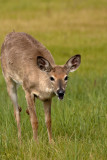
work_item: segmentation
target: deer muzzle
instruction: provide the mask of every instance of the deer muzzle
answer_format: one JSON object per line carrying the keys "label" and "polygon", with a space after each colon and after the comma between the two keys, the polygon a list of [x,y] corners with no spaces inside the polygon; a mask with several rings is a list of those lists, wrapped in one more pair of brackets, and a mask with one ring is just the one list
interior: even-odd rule
{"label": "deer muzzle", "polygon": [[65,91],[63,89],[59,89],[58,91],[57,89],[57,94],[59,99],[62,100],[64,97]]}

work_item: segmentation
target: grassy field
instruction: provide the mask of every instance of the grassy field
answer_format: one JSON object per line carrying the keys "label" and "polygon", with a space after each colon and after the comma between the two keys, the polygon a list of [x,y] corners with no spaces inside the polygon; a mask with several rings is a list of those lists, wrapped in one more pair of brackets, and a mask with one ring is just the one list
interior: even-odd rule
{"label": "grassy field", "polygon": [[52,110],[52,130],[55,143],[50,145],[48,141],[47,131],[45,125],[42,103],[38,99],[37,102],[36,109],[39,122],[39,128],[38,132],[39,138],[39,144],[35,143],[32,138],[32,131],[28,115],[25,113],[27,104],[26,103],[24,93],[20,86],[18,93],[19,103],[22,108],[21,117],[22,139],[22,144],[20,145],[17,136],[17,129],[15,119],[14,121],[13,107],[6,90],[6,86],[0,67],[0,160],[107,160],[107,1],[105,0],[74,0],[63,0],[65,1],[57,0],[52,1],[46,0],[19,0],[18,2],[13,0],[0,0],[0,47],[4,39],[5,35],[14,30],[17,31],[29,33],[45,45],[51,52],[55,60],[56,64],[64,64],[72,55],[81,54],[82,58],[82,62],[80,67],[76,72],[69,75],[69,81],[65,97],[63,101],[60,101],[56,98],[53,99]]}

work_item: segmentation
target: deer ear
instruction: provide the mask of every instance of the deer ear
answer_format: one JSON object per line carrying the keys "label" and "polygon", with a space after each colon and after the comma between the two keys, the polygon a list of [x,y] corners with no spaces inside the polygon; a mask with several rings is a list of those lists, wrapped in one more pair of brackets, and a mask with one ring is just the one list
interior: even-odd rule
{"label": "deer ear", "polygon": [[80,55],[76,55],[72,57],[66,62],[65,66],[68,70],[69,72],[73,72],[80,66],[81,60],[81,56]]}
{"label": "deer ear", "polygon": [[47,60],[44,58],[40,56],[38,56],[37,59],[37,64],[39,68],[43,71],[50,72],[52,69],[52,67],[48,60]]}

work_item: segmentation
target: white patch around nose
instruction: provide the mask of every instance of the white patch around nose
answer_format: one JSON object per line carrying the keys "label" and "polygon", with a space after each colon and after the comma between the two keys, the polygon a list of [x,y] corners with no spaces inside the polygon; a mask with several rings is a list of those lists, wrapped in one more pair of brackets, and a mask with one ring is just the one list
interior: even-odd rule
{"label": "white patch around nose", "polygon": [[[57,88],[57,92],[58,91],[60,88]],[[64,91],[65,89],[62,87],[62,88]]]}

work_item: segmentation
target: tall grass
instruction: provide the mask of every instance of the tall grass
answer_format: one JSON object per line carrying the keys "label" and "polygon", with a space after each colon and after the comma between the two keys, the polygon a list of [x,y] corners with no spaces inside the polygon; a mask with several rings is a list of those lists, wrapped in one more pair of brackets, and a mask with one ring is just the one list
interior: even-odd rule
{"label": "tall grass", "polygon": [[43,43],[53,54],[56,64],[63,64],[74,54],[82,54],[82,62],[80,67],[76,72],[69,75],[69,80],[64,101],[59,101],[57,97],[53,98],[52,109],[52,132],[55,143],[50,145],[48,141],[47,131],[45,126],[44,113],[42,103],[37,99],[36,106],[37,114],[39,122],[38,137],[39,135],[39,142],[37,145],[33,140],[32,135],[32,131],[28,115],[25,113],[27,105],[25,99],[24,93],[21,87],[19,87],[18,94],[19,103],[22,107],[21,118],[22,140],[21,146],[17,137],[17,129],[13,111],[13,107],[6,90],[6,86],[2,74],[0,67],[0,160],[58,160],[106,160],[107,158],[107,97],[107,44],[106,46],[107,38],[107,33],[106,31],[107,27],[106,0],[68,1],[70,0],[63,1],[59,0],[52,1],[44,0],[36,1],[32,0],[32,1],[27,0],[19,1],[8,0],[4,1],[0,0],[0,45],[1,45],[6,34],[7,34],[13,30],[27,32]]}

